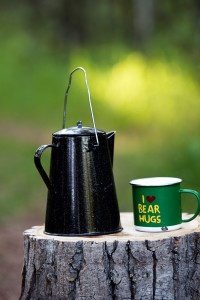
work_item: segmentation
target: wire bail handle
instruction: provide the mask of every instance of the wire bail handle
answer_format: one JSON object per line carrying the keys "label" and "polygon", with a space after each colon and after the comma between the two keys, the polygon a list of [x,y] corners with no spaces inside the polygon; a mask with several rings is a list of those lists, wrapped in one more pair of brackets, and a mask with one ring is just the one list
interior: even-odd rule
{"label": "wire bail handle", "polygon": [[78,67],[74,69],[70,74],[68,86],[65,95],[64,103],[63,120],[63,129],[65,128],[66,124],[66,111],[67,99],[68,95],[72,80],[72,75],[78,70],[82,70],[84,73],[85,77],[85,81],[88,94],[88,98],[89,102],[90,110],[92,118],[92,120],[95,132],[96,140],[97,143],[96,146],[99,146],[99,142],[98,138],[97,131],[95,123],[93,111],[92,107],[90,91],[87,79],[87,75],[85,69],[82,67]]}

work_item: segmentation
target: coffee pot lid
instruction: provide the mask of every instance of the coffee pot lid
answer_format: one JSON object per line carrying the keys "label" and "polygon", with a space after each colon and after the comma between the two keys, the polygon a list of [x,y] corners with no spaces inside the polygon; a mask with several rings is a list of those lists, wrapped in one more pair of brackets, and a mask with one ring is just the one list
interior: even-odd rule
{"label": "coffee pot lid", "polygon": [[92,127],[83,127],[82,125],[82,121],[78,121],[76,127],[73,127],[65,128],[61,130],[54,133],[53,136],[88,136],[95,135],[95,137],[97,132],[98,136],[100,134],[105,134],[105,132],[97,129],[96,130]]}

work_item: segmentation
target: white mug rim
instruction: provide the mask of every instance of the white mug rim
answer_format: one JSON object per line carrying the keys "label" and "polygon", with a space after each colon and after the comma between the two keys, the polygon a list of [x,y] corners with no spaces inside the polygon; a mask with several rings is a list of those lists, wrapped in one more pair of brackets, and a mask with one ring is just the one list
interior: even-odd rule
{"label": "white mug rim", "polygon": [[177,184],[183,181],[182,180],[182,179],[174,177],[146,177],[148,178],[143,178],[135,179],[130,181],[130,184],[134,186],[148,187],[159,186],[167,186]]}
{"label": "white mug rim", "polygon": [[165,232],[170,231],[177,230],[181,228],[182,228],[182,223],[180,224],[172,225],[168,226],[158,227],[151,227],[139,226],[135,225],[135,230],[139,231],[148,232]]}

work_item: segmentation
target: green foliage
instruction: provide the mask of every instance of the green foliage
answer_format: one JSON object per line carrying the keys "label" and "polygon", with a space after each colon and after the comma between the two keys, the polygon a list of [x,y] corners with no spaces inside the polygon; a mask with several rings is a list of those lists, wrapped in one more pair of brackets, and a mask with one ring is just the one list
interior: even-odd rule
{"label": "green foliage", "polygon": [[[33,164],[33,157],[35,149],[42,144],[51,143],[51,133],[61,128],[64,95],[67,87],[70,72],[77,66],[83,66],[87,71],[93,106],[97,127],[106,131],[117,130],[115,150],[114,170],[119,201],[121,210],[132,210],[130,180],[138,177],[157,176],[174,176],[184,178],[183,188],[195,188],[200,191],[199,177],[200,161],[200,138],[199,134],[200,124],[199,116],[200,106],[200,89],[197,66],[193,64],[184,51],[171,46],[164,41],[165,49],[154,40],[155,44],[150,47],[148,53],[135,51],[128,45],[116,42],[108,44],[82,46],[78,47],[68,45],[64,48],[49,47],[48,40],[43,40],[43,36],[34,37],[25,29],[20,27],[0,35],[1,45],[0,49],[1,69],[0,77],[1,85],[0,94],[1,100],[0,119],[1,124],[0,191],[0,215],[4,216],[14,213],[22,212],[27,209],[31,210],[35,203],[45,207],[46,189]],[[67,111],[67,126],[73,126],[80,118],[84,125],[92,125],[83,74],[75,73],[73,78],[68,100]],[[189,205],[184,202],[184,210],[191,211],[194,204]],[[49,156],[47,153],[45,164],[48,169]]]}

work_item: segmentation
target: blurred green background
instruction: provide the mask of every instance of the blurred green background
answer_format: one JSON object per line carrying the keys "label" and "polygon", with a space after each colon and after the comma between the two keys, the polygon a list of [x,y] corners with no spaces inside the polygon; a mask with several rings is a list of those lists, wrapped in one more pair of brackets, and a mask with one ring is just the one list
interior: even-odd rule
{"label": "blurred green background", "polygon": [[[152,176],[175,176],[183,179],[182,187],[200,190],[200,2],[196,0],[170,0],[166,1],[152,0],[113,1],[109,0],[94,1],[90,0],[64,1],[43,0],[37,1],[8,1],[2,0],[0,6],[0,18],[1,22],[0,37],[0,108],[0,218],[5,219],[24,214],[36,214],[45,212],[47,190],[33,163],[34,152],[42,144],[51,143],[52,133],[61,129],[64,98],[70,72],[79,65],[86,69],[90,88],[96,125],[100,129],[107,131],[116,130],[114,172],[119,202],[121,211],[132,211],[131,188],[129,181],[136,178]],[[67,109],[68,117],[66,126],[73,126],[80,118],[86,126],[92,126],[83,74],[78,72],[73,77]],[[183,197],[183,210],[190,212],[194,210],[196,200]],[[44,156],[44,164],[48,170],[50,154],[48,150]]]}

